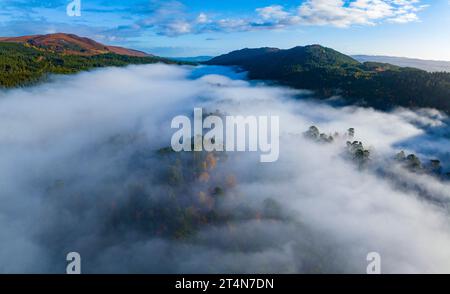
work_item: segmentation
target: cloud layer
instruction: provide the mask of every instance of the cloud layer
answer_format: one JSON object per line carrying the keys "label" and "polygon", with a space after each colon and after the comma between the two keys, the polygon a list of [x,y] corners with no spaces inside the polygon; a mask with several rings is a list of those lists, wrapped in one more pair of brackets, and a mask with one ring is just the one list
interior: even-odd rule
{"label": "cloud layer", "polygon": [[[392,163],[391,158],[400,148],[414,151],[424,157],[446,154],[439,147],[449,143],[447,118],[434,111],[413,112],[406,110],[385,113],[355,107],[337,108],[307,99],[307,92],[250,83],[229,69],[217,67],[192,68],[161,65],[149,65],[99,70],[73,76],[55,77],[51,83],[31,88],[6,91],[0,93],[0,233],[0,273],[49,272],[64,273],[66,264],[65,255],[71,251],[79,251],[82,257],[82,271],[86,273],[336,273],[365,273],[367,253],[374,251],[381,253],[383,273],[411,273],[450,272],[450,225],[448,221],[449,184],[433,177],[411,173]],[[280,160],[273,164],[260,164],[256,153],[218,154],[204,162],[208,172],[197,177],[188,153],[177,161],[159,154],[157,150],[170,144],[170,120],[178,114],[191,115],[194,107],[236,115],[279,115],[281,124]],[[301,135],[313,123],[328,133],[356,128],[356,138],[372,150],[373,163],[362,171],[342,155],[345,151],[345,136],[331,144],[317,144],[306,139]],[[173,185],[172,180],[181,181],[180,176],[184,177],[185,184]],[[430,201],[424,194],[434,196],[438,201]]]}

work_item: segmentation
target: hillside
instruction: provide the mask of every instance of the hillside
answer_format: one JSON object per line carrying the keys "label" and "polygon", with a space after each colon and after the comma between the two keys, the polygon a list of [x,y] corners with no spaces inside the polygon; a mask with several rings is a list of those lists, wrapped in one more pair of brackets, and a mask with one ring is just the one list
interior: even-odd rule
{"label": "hillside", "polygon": [[247,71],[250,79],[272,80],[295,88],[315,90],[318,96],[326,98],[337,95],[343,96],[349,104],[359,104],[385,110],[398,106],[409,107],[426,107],[435,108],[450,113],[450,73],[431,73],[418,69],[398,66],[386,63],[370,62],[361,63],[349,56],[319,45],[312,45],[284,50],[273,48],[247,49],[232,52],[212,59],[204,64],[217,65],[238,66]]}
{"label": "hillside", "polygon": [[106,46],[89,39],[71,35],[64,35],[64,38],[58,39],[43,36],[30,39],[28,37],[12,38],[3,38],[0,42],[0,87],[9,87],[24,86],[44,80],[48,74],[69,74],[89,69],[110,66],[123,66],[131,64],[145,64],[161,62],[171,64],[178,64],[178,62],[119,47]]}
{"label": "hillside", "polygon": [[114,46],[104,45],[88,38],[80,37],[76,35],[72,34],[58,33],[54,34],[15,37],[1,37],[0,42],[7,42],[24,44],[25,46],[50,52],[69,55],[93,56],[94,55],[112,53],[123,55],[138,57],[142,57],[151,56],[148,54],[140,51]]}

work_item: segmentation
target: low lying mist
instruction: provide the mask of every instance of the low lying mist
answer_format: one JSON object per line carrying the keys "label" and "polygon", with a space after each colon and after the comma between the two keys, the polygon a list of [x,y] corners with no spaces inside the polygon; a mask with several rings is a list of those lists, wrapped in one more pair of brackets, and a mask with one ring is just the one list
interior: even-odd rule
{"label": "low lying mist", "polygon": [[[413,110],[400,109],[387,113],[356,107],[336,107],[310,99],[309,92],[245,81],[245,74],[235,73],[231,68],[147,65],[104,69],[71,76],[56,76],[48,83],[36,87],[0,91],[0,273],[65,273],[67,252],[77,251],[82,255],[82,273],[365,273],[368,252],[380,252],[383,273],[450,273],[450,230],[448,204],[450,200],[450,185],[444,174],[450,170],[448,118],[433,109]],[[206,111],[234,115],[277,115],[280,119],[280,157],[276,163],[260,163],[256,153],[231,152],[175,154],[168,149],[173,131],[169,124],[176,115],[191,115],[195,106]],[[411,170],[394,158],[402,149],[406,155],[414,153],[425,165],[431,160],[440,160],[443,176]],[[370,160],[362,166],[347,156],[347,141],[361,141],[370,153]],[[306,138],[304,134],[313,125],[325,134],[333,136],[333,142],[323,143]],[[347,135],[350,128],[356,129],[354,136]]]}

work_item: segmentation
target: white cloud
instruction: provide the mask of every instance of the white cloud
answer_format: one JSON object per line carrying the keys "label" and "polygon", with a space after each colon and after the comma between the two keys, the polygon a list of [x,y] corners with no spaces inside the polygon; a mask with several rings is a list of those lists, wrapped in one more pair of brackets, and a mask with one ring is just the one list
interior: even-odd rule
{"label": "white cloud", "polygon": [[385,21],[400,22],[404,23],[418,20],[417,12],[424,8],[424,6],[418,6],[419,0],[358,0],[354,1],[332,0],[308,0],[298,8],[298,14],[301,19],[301,23],[311,25],[330,25],[338,27],[348,27],[352,25],[374,25]]}
{"label": "white cloud", "polygon": [[[253,273],[301,273],[305,272],[364,273],[366,265],[366,253],[377,250],[382,256],[382,273],[450,273],[450,228],[448,206],[450,195],[449,183],[423,175],[406,173],[403,169],[394,167],[391,171],[409,185],[404,188],[393,185],[391,177],[384,176],[371,169],[360,170],[341,156],[345,142],[337,139],[334,144],[315,144],[300,135],[313,123],[325,132],[343,131],[355,126],[357,139],[372,147],[374,159],[389,170],[380,158],[390,158],[397,150],[397,144],[411,138],[420,138],[411,148],[441,144],[443,153],[448,152],[449,138],[443,135],[420,139],[424,129],[418,126],[443,126],[447,118],[434,110],[415,112],[404,110],[388,113],[356,107],[334,108],[322,103],[298,99],[301,92],[285,88],[265,86],[223,76],[224,68],[193,68],[161,65],[146,65],[123,68],[112,68],[55,78],[53,82],[34,87],[0,92],[0,223],[0,273],[61,273],[65,265],[65,254],[73,249],[82,253],[85,273]],[[170,206],[163,174],[168,163],[153,155],[156,149],[170,145],[170,121],[176,115],[192,113],[193,107],[237,115],[279,115],[282,134],[280,160],[275,164],[263,165],[249,153],[230,154],[218,163],[216,173],[212,172],[209,185],[189,180],[190,190],[175,191],[183,206]],[[169,224],[179,216],[181,208],[196,204],[190,193],[224,184],[224,178],[232,173],[237,179],[235,188],[227,188],[215,211],[225,220],[202,224],[185,238],[169,238],[146,226]],[[144,213],[157,203],[159,199],[170,214],[137,218],[136,204]],[[254,218],[257,212],[263,212],[267,198],[279,204],[279,217]],[[420,197],[418,187],[440,200],[440,204]],[[138,191],[129,190],[137,184]]]}
{"label": "white cloud", "polygon": [[208,16],[204,13],[200,13],[197,18],[197,23],[207,23],[208,21]]}
{"label": "white cloud", "polygon": [[[297,7],[289,8],[276,4],[255,9],[256,15],[248,18],[213,18],[202,12],[195,17],[191,17],[184,11],[179,11],[180,6],[176,6],[176,11],[171,11],[167,17],[167,9],[164,10],[165,17],[152,17],[152,22],[159,19],[159,23],[155,24],[157,28],[158,33],[171,36],[193,33],[194,34],[212,32],[224,32],[281,29],[301,25],[326,25],[345,28],[354,25],[376,25],[382,23],[406,23],[420,20],[417,13],[424,9],[427,5],[420,5],[420,0],[353,0],[349,1],[341,0],[307,0]],[[180,27],[180,23],[185,24]]]}
{"label": "white cloud", "polygon": [[310,0],[299,6],[299,14],[305,24],[330,25],[341,27],[346,27],[355,24],[374,24],[373,21],[391,16],[393,15],[393,7],[384,1],[376,0],[359,0],[352,2],[347,6],[345,6],[346,2],[339,0]]}
{"label": "white cloud", "polygon": [[262,8],[260,8],[256,9],[256,10],[263,19],[268,20],[279,20],[284,19],[290,16],[290,14],[289,13],[285,11],[283,7],[279,5],[271,5],[273,6],[269,6]]}
{"label": "white cloud", "polygon": [[388,21],[395,23],[406,23],[410,22],[417,21],[419,20],[416,14],[412,13],[406,13],[408,14],[403,14],[395,17],[393,18],[388,19]]}

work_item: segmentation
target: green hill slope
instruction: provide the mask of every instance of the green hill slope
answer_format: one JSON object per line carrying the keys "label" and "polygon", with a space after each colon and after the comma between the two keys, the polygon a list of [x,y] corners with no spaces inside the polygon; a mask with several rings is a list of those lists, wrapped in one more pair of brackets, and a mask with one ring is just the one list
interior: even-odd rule
{"label": "green hill slope", "polygon": [[398,106],[409,107],[426,107],[435,108],[450,113],[450,73],[429,73],[422,70],[411,68],[404,68],[389,64],[372,62],[361,63],[350,57],[331,49],[316,45],[301,47],[297,47],[287,50],[282,50],[273,48],[247,49],[236,51],[215,58],[205,63],[212,65],[232,65],[241,67],[248,72],[251,79],[271,80],[297,88],[315,90],[318,96],[326,98],[335,95],[341,95],[350,103],[356,103],[385,110]]}
{"label": "green hill slope", "polygon": [[87,56],[62,54],[53,52],[49,52],[30,47],[23,44],[17,43],[0,42],[0,87],[8,87],[25,86],[43,80],[49,74],[69,74],[94,68],[113,66],[123,66],[131,64],[147,64],[161,62],[171,64],[178,64],[179,62],[153,56],[142,57],[122,55],[110,53]]}

